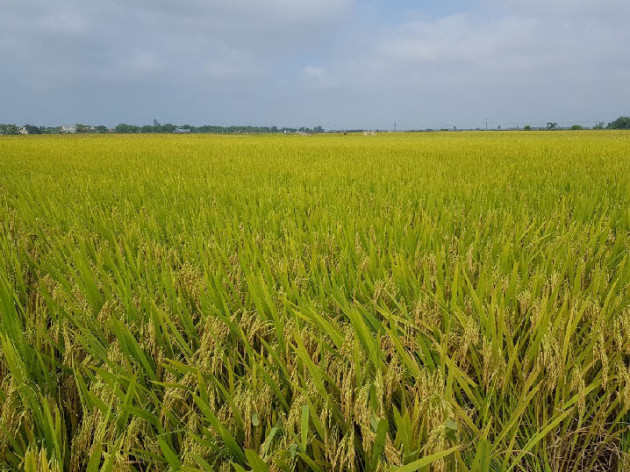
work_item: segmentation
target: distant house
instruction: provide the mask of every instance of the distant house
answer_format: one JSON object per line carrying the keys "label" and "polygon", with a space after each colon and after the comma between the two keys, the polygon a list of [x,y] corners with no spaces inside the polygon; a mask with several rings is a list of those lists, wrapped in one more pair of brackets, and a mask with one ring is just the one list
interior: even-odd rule
{"label": "distant house", "polygon": [[72,125],[65,125],[61,127],[61,133],[72,134],[76,133],[76,126]]}
{"label": "distant house", "polygon": [[175,134],[185,134],[190,133],[191,130],[186,128],[177,128],[172,132]]}
{"label": "distant house", "polygon": [[19,130],[19,134],[24,135],[25,135],[29,134],[28,129],[25,127],[21,127]]}

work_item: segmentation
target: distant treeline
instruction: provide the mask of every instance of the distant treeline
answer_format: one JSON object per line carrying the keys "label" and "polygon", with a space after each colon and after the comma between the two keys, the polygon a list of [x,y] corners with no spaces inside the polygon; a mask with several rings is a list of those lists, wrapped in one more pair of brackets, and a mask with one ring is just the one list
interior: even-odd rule
{"label": "distant treeline", "polygon": [[[298,133],[311,134],[327,132],[320,125],[313,128],[303,127],[298,128],[286,127],[279,128],[275,126],[228,126],[206,125],[201,126],[165,124],[161,124],[155,120],[153,124],[140,126],[123,123],[116,125],[113,129],[103,125],[95,126],[80,124],[69,126],[58,126],[50,127],[27,124],[21,127],[14,124],[0,124],[0,134],[8,135],[27,134],[104,133],[134,134],[139,133],[203,133],[226,134],[290,134]],[[606,125],[602,122],[596,124],[592,129],[630,129],[630,116],[622,116]],[[557,123],[549,122],[546,127],[534,128],[528,125],[521,129],[527,131],[536,129],[545,130],[571,129],[575,130],[584,129],[579,125],[574,125],[569,128],[560,128]],[[360,132],[365,130],[328,130],[328,132]],[[441,131],[449,131],[449,129],[441,129]],[[416,130],[420,131],[435,131],[433,130]]]}
{"label": "distant treeline", "polygon": [[184,130],[191,133],[244,134],[283,133],[294,133],[298,132],[313,133],[323,133],[325,130],[320,126],[313,128],[302,127],[300,128],[286,128],[288,127],[279,128],[275,126],[226,126],[208,125],[198,126],[186,125],[178,126],[171,124],[162,124],[155,122],[153,125],[136,126],[122,123],[116,126],[113,131],[119,133],[173,133]]}
{"label": "distant treeline", "polygon": [[92,133],[119,133],[124,134],[147,133],[202,133],[235,134],[304,133],[312,134],[326,132],[320,125],[313,128],[303,127],[298,128],[269,126],[226,126],[206,125],[202,126],[163,124],[154,121],[153,125],[146,125],[140,126],[123,123],[116,125],[113,129],[102,125],[98,126],[79,124],[71,126],[57,126],[53,127],[37,126],[28,124],[21,127],[14,124],[0,124],[0,134],[56,134],[75,133],[79,134]]}

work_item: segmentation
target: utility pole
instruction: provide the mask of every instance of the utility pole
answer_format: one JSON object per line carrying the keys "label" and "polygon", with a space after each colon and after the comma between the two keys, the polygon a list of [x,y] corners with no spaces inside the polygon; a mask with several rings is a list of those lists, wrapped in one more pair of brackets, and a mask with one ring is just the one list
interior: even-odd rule
{"label": "utility pole", "polygon": [[486,117],[485,124],[485,128],[487,132],[488,129],[488,118]]}
{"label": "utility pole", "polygon": [[398,131],[397,130],[397,123],[398,122],[394,121],[394,132]]}

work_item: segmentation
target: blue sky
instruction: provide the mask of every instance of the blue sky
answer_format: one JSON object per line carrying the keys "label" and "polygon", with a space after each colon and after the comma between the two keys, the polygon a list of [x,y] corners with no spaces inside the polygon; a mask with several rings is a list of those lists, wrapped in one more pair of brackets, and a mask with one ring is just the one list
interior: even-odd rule
{"label": "blue sky", "polygon": [[630,3],[626,0],[474,0],[470,1],[284,0],[112,0],[100,3],[92,0],[3,0],[0,16],[0,122],[29,123],[44,125],[82,123],[114,125],[120,122],[144,124],[156,119],[161,122],[231,125],[322,126],[329,128],[392,128],[395,120],[400,129],[453,127],[468,128],[491,126],[543,125],[549,121],[590,125],[630,113],[630,28]]}

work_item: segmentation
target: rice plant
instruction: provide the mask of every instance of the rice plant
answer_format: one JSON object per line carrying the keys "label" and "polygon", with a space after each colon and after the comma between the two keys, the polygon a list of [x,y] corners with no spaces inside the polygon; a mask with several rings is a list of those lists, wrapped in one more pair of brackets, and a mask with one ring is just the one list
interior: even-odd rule
{"label": "rice plant", "polygon": [[630,471],[630,137],[626,132],[575,132],[545,133],[451,133],[362,136],[59,136],[0,138],[0,471],[321,471],[552,472]]}

